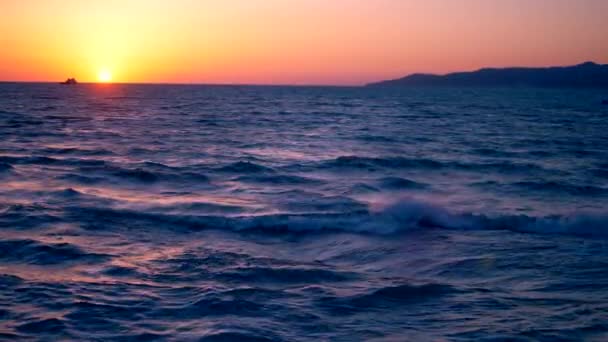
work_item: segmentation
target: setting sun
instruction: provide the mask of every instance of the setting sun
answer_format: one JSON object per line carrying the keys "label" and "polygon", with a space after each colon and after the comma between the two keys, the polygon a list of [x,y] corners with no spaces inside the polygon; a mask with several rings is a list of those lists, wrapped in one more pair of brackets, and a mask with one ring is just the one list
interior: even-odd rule
{"label": "setting sun", "polygon": [[105,69],[103,70],[101,70],[98,74],[98,81],[103,83],[107,83],[112,81],[112,75],[110,71]]}

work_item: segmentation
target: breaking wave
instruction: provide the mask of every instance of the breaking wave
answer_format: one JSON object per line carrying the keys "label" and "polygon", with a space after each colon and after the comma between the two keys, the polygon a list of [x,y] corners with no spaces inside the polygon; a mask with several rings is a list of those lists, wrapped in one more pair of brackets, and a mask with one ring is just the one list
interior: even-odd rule
{"label": "breaking wave", "polygon": [[337,231],[357,233],[386,235],[424,229],[485,230],[505,230],[524,233],[569,235],[587,237],[608,237],[608,214],[591,214],[553,215],[540,217],[524,215],[491,215],[472,213],[456,213],[440,206],[413,200],[401,200],[378,209],[364,210],[357,208],[352,212],[340,213],[251,215],[233,216],[193,215],[170,214],[147,211],[133,211],[120,209],[87,207],[68,207],[69,217],[80,222],[114,222],[118,220],[163,223],[167,228],[206,229],[218,229],[234,231],[253,231],[261,233],[317,233]]}

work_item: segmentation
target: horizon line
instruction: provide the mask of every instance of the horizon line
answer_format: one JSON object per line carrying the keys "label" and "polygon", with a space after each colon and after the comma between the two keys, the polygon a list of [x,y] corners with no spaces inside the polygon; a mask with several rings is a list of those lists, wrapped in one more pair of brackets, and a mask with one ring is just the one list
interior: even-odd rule
{"label": "horizon line", "polygon": [[[590,63],[597,65],[608,65],[590,60],[586,60],[575,64],[559,65],[531,66],[518,66],[518,65],[499,67],[487,66],[477,67],[473,69],[451,71],[443,73],[421,72],[413,72],[393,78],[389,78],[374,80],[356,84],[329,84],[307,83],[300,84],[296,83],[235,83],[191,82],[97,82],[93,81],[83,82],[78,82],[78,84],[91,85],[171,85],[214,86],[244,86],[267,87],[323,87],[346,88],[355,88],[364,87],[372,83],[397,79],[414,75],[429,75],[444,76],[456,73],[461,73],[474,72],[489,69],[538,69],[551,68],[570,67],[582,65]],[[0,83],[18,83],[41,84],[47,84],[62,83],[59,81],[38,81],[0,80]]]}
{"label": "horizon line", "polygon": [[[187,83],[181,82],[97,82],[92,81],[88,82],[78,82],[77,85],[125,85],[166,85],[189,86],[210,86],[219,87],[223,86],[228,87],[240,87],[238,86],[247,87],[322,87],[345,88],[354,88],[365,87],[366,83],[354,85],[352,84],[316,84],[312,83],[308,84],[286,83],[278,83],[274,84],[266,83],[211,83],[200,82],[202,83],[194,82]],[[4,80],[0,80],[0,83],[34,84],[54,84],[61,85],[61,82],[57,81],[26,81]]]}

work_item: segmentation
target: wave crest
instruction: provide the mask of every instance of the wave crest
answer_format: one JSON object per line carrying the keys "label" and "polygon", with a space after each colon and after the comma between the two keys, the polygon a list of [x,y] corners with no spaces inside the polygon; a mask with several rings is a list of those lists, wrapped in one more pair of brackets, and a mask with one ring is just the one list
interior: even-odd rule
{"label": "wave crest", "polygon": [[486,162],[478,162],[480,163],[471,162],[443,161],[425,158],[387,157],[340,156],[334,159],[323,161],[319,166],[319,168],[341,170],[364,170],[373,171],[382,169],[395,170],[409,169],[430,171],[439,170],[456,170],[469,172],[482,173],[491,171],[502,174],[514,174],[546,171],[543,168],[535,164],[527,163],[520,163],[508,161]]}
{"label": "wave crest", "polygon": [[80,262],[97,262],[108,259],[108,256],[93,253],[89,253],[74,245],[65,243],[50,244],[32,240],[4,240],[0,242],[0,260],[18,261],[25,261],[32,264],[41,265],[48,265],[79,261]]}
{"label": "wave crest", "polygon": [[400,200],[376,210],[358,210],[342,213],[284,214],[228,216],[170,214],[165,213],[122,210],[106,208],[76,207],[69,208],[69,217],[82,222],[88,222],[97,227],[102,223],[115,225],[116,221],[127,220],[132,223],[136,221],[145,224],[153,222],[157,226],[166,226],[171,229],[182,227],[189,230],[214,229],[257,232],[264,234],[298,233],[299,234],[338,231],[355,233],[388,235],[421,229],[490,230],[506,230],[525,233],[550,234],[557,234],[588,237],[608,237],[608,215],[597,214],[556,215],[539,217],[523,215],[490,215],[470,213],[456,213],[437,205],[411,200]]}

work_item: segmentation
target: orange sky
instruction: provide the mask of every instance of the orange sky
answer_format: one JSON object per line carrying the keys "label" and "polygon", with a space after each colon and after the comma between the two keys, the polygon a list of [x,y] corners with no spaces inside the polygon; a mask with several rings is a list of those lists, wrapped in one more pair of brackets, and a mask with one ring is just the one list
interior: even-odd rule
{"label": "orange sky", "polygon": [[587,60],[608,64],[608,0],[0,0],[0,80],[33,81],[58,81],[72,75],[82,81],[96,81],[104,69],[117,82],[233,83],[278,84],[358,84],[381,79],[399,77],[412,72],[443,72],[474,69],[485,66],[525,65],[530,66],[575,64]]}

